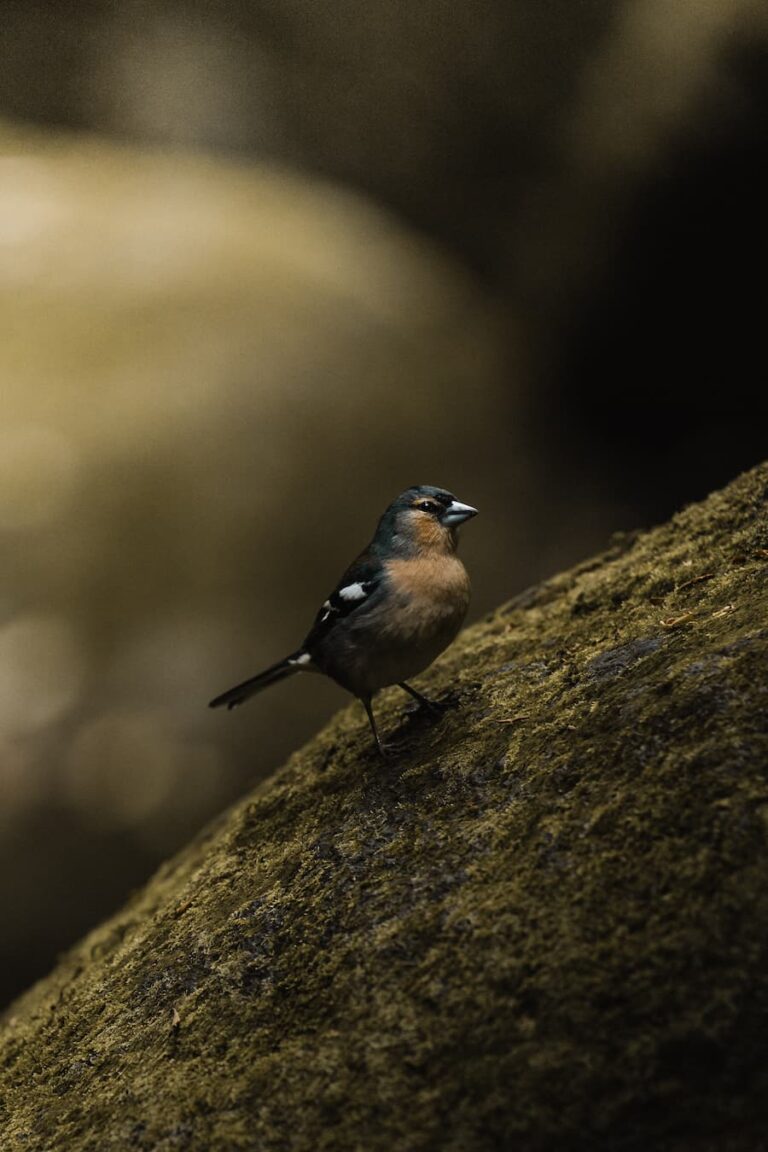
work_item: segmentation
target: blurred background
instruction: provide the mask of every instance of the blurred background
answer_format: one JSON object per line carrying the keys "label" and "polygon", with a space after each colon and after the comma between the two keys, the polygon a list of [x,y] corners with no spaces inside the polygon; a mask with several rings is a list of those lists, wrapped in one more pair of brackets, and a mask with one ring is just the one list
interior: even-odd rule
{"label": "blurred background", "polygon": [[420,0],[100,3],[4,0],[0,63],[0,1003],[44,973],[61,950],[110,910],[212,815],[269,772],[347,698],[332,685],[309,678],[286,684],[231,715],[206,710],[208,698],[295,647],[346,563],[365,544],[384,505],[410,483],[440,483],[483,511],[462,540],[475,588],[473,619],[525,586],[600,548],[613,531],[651,525],[765,456],[768,407],[764,367],[768,145],[768,11],[759,0],[582,0]]}

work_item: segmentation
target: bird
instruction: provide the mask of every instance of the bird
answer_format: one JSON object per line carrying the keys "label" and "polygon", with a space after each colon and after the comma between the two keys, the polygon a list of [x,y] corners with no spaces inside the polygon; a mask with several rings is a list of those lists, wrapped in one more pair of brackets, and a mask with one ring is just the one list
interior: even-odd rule
{"label": "bird", "polygon": [[290,655],[212,699],[208,707],[232,709],[269,686],[300,673],[311,672],[327,676],[363,703],[378,752],[386,757],[388,749],[379,736],[372,705],[373,695],[383,688],[396,684],[427,710],[437,712],[443,709],[407,683],[428,667],[455,639],[465,619],[470,597],[470,578],[457,554],[458,526],[478,514],[477,509],[458,500],[451,492],[437,486],[419,485],[407,488],[384,510],[370,544],[350,565],[322,605],[302,645]]}

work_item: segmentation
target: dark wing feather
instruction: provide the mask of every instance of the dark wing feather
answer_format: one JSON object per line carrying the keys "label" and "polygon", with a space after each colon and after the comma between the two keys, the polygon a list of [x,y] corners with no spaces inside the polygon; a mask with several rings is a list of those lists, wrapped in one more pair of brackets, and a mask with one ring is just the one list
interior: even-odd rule
{"label": "dark wing feather", "polygon": [[339,622],[353,613],[358,612],[370,604],[373,595],[381,584],[383,576],[383,566],[379,560],[366,551],[352,563],[341,578],[333,591],[318,612],[313,625],[304,642],[303,649],[311,654],[318,644],[322,642]]}

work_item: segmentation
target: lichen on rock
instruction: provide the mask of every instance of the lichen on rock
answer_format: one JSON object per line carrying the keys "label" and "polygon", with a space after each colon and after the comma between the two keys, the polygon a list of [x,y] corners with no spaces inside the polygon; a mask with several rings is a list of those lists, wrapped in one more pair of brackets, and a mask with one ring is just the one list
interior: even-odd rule
{"label": "lichen on rock", "polygon": [[216,822],[10,1010],[0,1034],[0,1146],[55,1152],[130,1150],[388,1150],[595,1149],[752,1152],[763,1145],[768,1117],[768,847],[768,516],[768,466],[762,466],[650,533],[617,537],[604,554],[523,594],[468,631],[423,680],[428,691],[457,699],[458,707],[435,725],[406,712],[396,691],[382,696],[380,725],[406,741],[398,759],[385,767],[374,756],[362,709],[350,706],[270,780]]}

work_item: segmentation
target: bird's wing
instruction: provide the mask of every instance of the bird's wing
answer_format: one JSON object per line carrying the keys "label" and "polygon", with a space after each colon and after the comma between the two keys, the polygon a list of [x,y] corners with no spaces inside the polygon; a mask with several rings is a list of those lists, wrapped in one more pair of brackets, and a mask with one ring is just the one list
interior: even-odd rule
{"label": "bird's wing", "polygon": [[348,568],[333,591],[318,612],[313,625],[303,645],[303,650],[311,653],[314,647],[328,636],[339,622],[354,613],[360,613],[370,606],[383,581],[384,571],[382,562],[366,551]]}

